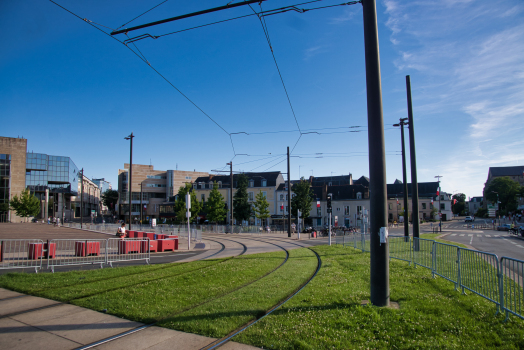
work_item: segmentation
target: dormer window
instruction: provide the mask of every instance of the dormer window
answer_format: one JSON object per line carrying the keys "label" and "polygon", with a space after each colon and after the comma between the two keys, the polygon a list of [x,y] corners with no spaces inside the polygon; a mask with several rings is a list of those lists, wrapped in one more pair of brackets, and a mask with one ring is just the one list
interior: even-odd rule
{"label": "dormer window", "polygon": [[254,187],[254,180],[249,180],[249,187]]}
{"label": "dormer window", "polygon": [[266,179],[262,179],[261,184],[262,187],[266,187],[267,185],[267,180]]}
{"label": "dormer window", "polygon": [[357,199],[362,199],[362,193],[360,192],[359,191],[356,195]]}
{"label": "dormer window", "polygon": [[218,181],[218,188],[222,188],[222,182],[220,181]]}

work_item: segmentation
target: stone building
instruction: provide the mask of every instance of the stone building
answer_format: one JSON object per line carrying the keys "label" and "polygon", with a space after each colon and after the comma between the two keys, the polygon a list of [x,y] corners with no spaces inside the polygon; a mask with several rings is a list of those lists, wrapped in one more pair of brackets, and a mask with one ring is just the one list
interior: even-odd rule
{"label": "stone building", "polygon": [[[8,203],[15,195],[19,196],[26,187],[25,179],[26,167],[27,139],[21,138],[0,137],[0,203]],[[0,222],[10,221],[13,222],[20,222],[21,218],[17,216],[14,211],[0,211]]]}

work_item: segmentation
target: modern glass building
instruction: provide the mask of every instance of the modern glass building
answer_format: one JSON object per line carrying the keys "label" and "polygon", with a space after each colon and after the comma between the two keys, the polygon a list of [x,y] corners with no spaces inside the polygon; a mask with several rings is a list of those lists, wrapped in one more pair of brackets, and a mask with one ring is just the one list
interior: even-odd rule
{"label": "modern glass building", "polygon": [[57,156],[53,156],[37,153],[27,153],[26,158],[26,187],[38,198],[42,201],[48,204],[42,212],[41,218],[49,216],[65,217],[66,212],[71,210],[71,196],[78,196],[79,178],[80,175],[77,167],[69,157]]}

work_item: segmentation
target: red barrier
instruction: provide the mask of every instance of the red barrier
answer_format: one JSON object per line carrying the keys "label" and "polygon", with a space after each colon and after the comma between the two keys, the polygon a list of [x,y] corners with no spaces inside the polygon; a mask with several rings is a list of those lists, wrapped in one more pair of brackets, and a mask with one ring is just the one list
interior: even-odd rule
{"label": "red barrier", "polygon": [[99,256],[100,254],[100,242],[81,241],[77,241],[76,243],[75,241],[75,256],[81,256],[81,257],[94,255],[95,256]]}
{"label": "red barrier", "polygon": [[178,250],[178,239],[169,239],[167,240],[159,240],[158,243],[158,250],[159,252],[163,252],[168,250],[172,250],[173,251]]}
{"label": "red barrier", "polygon": [[138,231],[128,230],[127,232],[126,230],[127,237],[132,238],[138,237],[137,236]]}
{"label": "red barrier", "polygon": [[145,233],[144,239],[145,238],[149,238],[151,240],[155,240],[155,233]]}
{"label": "red barrier", "polygon": [[[151,241],[150,239],[149,244],[149,252],[157,252],[158,250],[158,241],[155,240]],[[141,241],[141,253],[147,253],[148,251],[148,242],[146,241]]]}
{"label": "red barrier", "polygon": [[119,254],[120,254],[139,253],[140,251],[140,245],[141,241],[123,240],[119,241],[118,250]]}
{"label": "red barrier", "polygon": [[48,250],[48,245],[47,243],[41,244],[43,243],[29,243],[28,248],[28,259],[35,260],[41,258],[55,258],[56,252],[56,245],[55,243],[51,243],[49,244],[50,248]]}

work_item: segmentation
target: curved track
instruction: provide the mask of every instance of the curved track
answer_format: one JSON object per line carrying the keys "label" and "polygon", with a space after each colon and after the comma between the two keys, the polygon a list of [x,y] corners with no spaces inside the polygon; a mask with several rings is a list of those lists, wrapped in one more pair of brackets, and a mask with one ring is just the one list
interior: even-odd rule
{"label": "curved track", "polygon": [[[321,267],[322,263],[321,259],[317,252],[312,249],[308,247],[305,247],[309,249],[314,253],[317,258],[318,263],[317,268],[310,278],[296,290],[286,297],[283,300],[272,307],[263,315],[255,320],[247,323],[236,330],[232,332],[226,336],[211,343],[200,349],[203,350],[209,350],[218,348],[229,342],[232,338],[258,322],[272,313],[278,309],[293,297],[301,291],[304,287],[308,285],[317,274]],[[293,242],[286,241],[286,242],[300,247],[304,247],[304,246]],[[257,239],[249,238],[249,239],[269,243],[261,239]],[[242,239],[248,239],[248,237]]]}
{"label": "curved track", "polygon": [[[121,338],[156,325],[163,320],[169,318],[196,308],[219,299],[248,286],[273,273],[284,265],[288,261],[289,255],[288,250],[280,245],[270,242],[264,242],[277,247],[285,252],[286,256],[283,262],[279,266],[258,278],[230,291],[196,305],[187,308],[159,319],[154,322],[108,338],[74,349],[79,350],[89,349]],[[244,247],[243,251],[239,254],[226,259],[225,261],[235,258],[237,256],[243,255],[249,248],[244,244],[235,240],[219,237],[218,239],[234,242]],[[218,243],[222,245],[222,249],[219,251],[209,256],[197,260],[207,259],[220,253],[225,249],[225,245],[218,241],[206,238],[207,239]]]}

